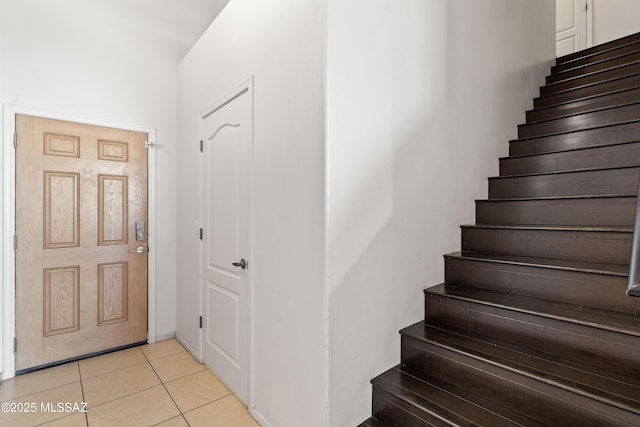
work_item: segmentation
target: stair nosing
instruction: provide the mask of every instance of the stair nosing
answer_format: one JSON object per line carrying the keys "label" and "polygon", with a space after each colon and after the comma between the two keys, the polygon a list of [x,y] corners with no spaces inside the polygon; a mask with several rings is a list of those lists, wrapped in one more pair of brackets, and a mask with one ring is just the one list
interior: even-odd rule
{"label": "stair nosing", "polygon": [[602,107],[600,107],[590,110],[569,114],[564,116],[547,119],[532,121],[531,122],[527,121],[525,123],[517,124],[518,128],[531,125],[535,125],[542,124],[558,120],[562,120],[574,117],[585,114],[595,113],[609,110],[613,110],[617,108],[623,108],[632,105],[640,104],[640,98],[638,101],[628,102],[628,101],[622,104]]}
{"label": "stair nosing", "polygon": [[633,233],[633,227],[615,226],[591,226],[569,225],[534,225],[495,224],[487,224],[475,223],[473,224],[464,224],[460,225],[460,229],[493,229],[516,230],[529,230],[552,231],[602,232],[617,233]]}
{"label": "stair nosing", "polygon": [[[617,69],[621,69],[626,67],[640,63],[640,59],[633,61],[627,63],[601,70],[589,72],[584,74],[567,79],[556,82],[550,83],[545,83],[544,87],[549,87],[553,88],[553,86],[572,81],[576,80],[581,78],[588,77],[613,70]],[[609,81],[607,80],[601,80],[604,81]]]}
{"label": "stair nosing", "polygon": [[[600,52],[597,52],[589,56],[595,56],[595,55],[614,51],[620,49],[628,48],[629,46],[638,45],[639,50],[638,51],[626,52],[619,55],[594,61],[590,60],[586,64],[578,65],[572,67],[561,71],[557,71],[558,66],[562,65],[562,63],[551,66],[549,76],[557,75],[566,72],[578,69],[588,65],[604,63],[605,62],[614,59],[616,59],[636,53],[640,51],[640,40],[632,43]],[[588,58],[588,56],[584,56],[586,57],[577,58],[564,64],[582,59]]]}
{"label": "stair nosing", "polygon": [[511,175],[503,175],[488,177],[488,180],[496,180],[537,176],[557,175],[574,173],[593,172],[608,170],[632,169],[636,168],[640,168],[640,166],[621,166],[617,167],[604,167],[588,168],[572,170],[562,171],[558,171],[544,172],[523,174]]}
{"label": "stair nosing", "polygon": [[621,76],[617,76],[606,79],[582,84],[577,86],[569,87],[565,89],[558,90],[552,93],[542,94],[542,88],[549,85],[545,85],[540,88],[540,95],[536,98],[543,98],[567,93],[576,90],[578,90],[601,84],[609,83],[638,74],[639,73],[631,73]]}
{"label": "stair nosing", "polygon": [[574,147],[564,150],[551,151],[535,153],[512,155],[507,156],[499,157],[498,161],[505,161],[511,159],[517,159],[547,155],[565,153],[572,153],[570,152],[589,150],[607,147],[613,147],[640,143],[640,140],[636,141],[629,141],[610,144],[602,145],[593,145],[582,147]]}
{"label": "stair nosing", "polygon": [[[379,375],[371,381],[372,385],[376,385],[389,394],[409,405],[424,412],[453,427],[459,427],[459,425],[448,419],[433,408],[423,406],[419,400],[431,403],[442,412],[447,413],[472,422],[466,415],[456,412],[455,409],[448,408],[440,403],[429,401],[413,390],[392,380],[385,377],[390,371],[397,371],[400,375],[410,377],[414,380],[427,385],[431,388],[441,391],[447,395],[451,395],[460,401],[465,402],[477,409],[493,416],[499,417],[510,424],[525,427],[525,425],[489,408],[483,406],[486,402],[478,402],[461,395],[457,393],[456,386],[451,384],[449,388],[443,386],[437,382],[432,381],[421,376],[416,372],[412,370],[406,370],[401,364],[395,366]],[[391,384],[395,387],[402,390],[415,397],[416,401],[408,400],[403,396],[397,395],[385,388],[385,383]],[[526,418],[524,415],[515,413],[507,407],[502,409],[510,412],[520,418]],[[479,396],[474,396],[482,401],[486,400]],[[498,406],[496,403],[488,402],[493,406]],[[531,420],[534,424],[539,425],[535,420]]]}
{"label": "stair nosing", "polygon": [[[587,131],[597,129],[604,129],[610,127],[614,127],[622,125],[626,125],[630,123],[634,123],[639,122],[640,124],[640,119],[638,120],[605,125],[591,128],[580,129],[572,131],[557,133],[558,134],[541,135],[528,137],[524,137],[508,140],[509,144],[514,143],[529,141],[536,140],[534,139],[544,138],[552,136],[562,135]],[[604,144],[607,145],[614,145],[612,144]]]}
{"label": "stair nosing", "polygon": [[637,198],[637,195],[619,194],[605,194],[603,195],[587,195],[565,196],[532,197],[526,198],[515,198],[493,199],[475,199],[475,203],[493,203],[500,202],[523,201],[539,201],[566,200],[599,199],[624,198]]}
{"label": "stair nosing", "polygon": [[[622,68],[626,66],[635,64],[640,63],[640,59],[636,59],[631,61],[601,69],[602,70],[597,70],[579,74],[578,76],[575,76],[556,81],[556,82],[547,83],[547,78],[557,75],[563,74],[561,73],[565,72],[569,72],[569,70],[562,71],[556,74],[551,74],[545,77],[545,86],[551,86],[560,83],[571,81],[580,78],[595,75],[599,73],[610,71],[618,68]],[[627,56],[636,55],[640,54],[640,51],[629,53],[605,60],[597,61],[594,63],[589,63],[581,67],[589,66],[609,61]]]}
{"label": "stair nosing", "polygon": [[[594,82],[590,83],[580,86],[555,93],[548,94],[544,95],[540,94],[539,96],[534,97],[532,101],[535,106],[536,102],[541,102],[549,99],[549,98],[575,90],[580,90],[588,87],[595,86],[602,84],[605,84],[628,78],[636,77],[640,75],[640,71],[637,72],[618,77],[612,79],[599,82]],[[582,100],[594,97],[607,95],[613,93],[623,91],[630,89],[631,88],[625,88],[607,92],[603,92],[579,98],[573,98],[568,101],[564,101],[545,107],[539,107],[542,108],[549,108],[558,105],[562,105],[568,103]]]}
{"label": "stair nosing", "polygon": [[[629,336],[640,337],[640,330],[635,332],[626,328],[616,328],[605,323],[596,323],[591,321],[572,318],[559,314],[555,314],[545,311],[535,310],[514,305],[505,305],[500,303],[476,299],[459,295],[451,294],[442,295],[430,290],[440,286],[444,287],[445,283],[424,290],[425,293],[431,293],[436,296],[449,298],[492,307],[526,314],[538,317],[560,321],[571,324],[579,325],[592,328]],[[515,299],[528,300],[537,299],[524,296],[504,294],[506,296]],[[570,307],[575,307],[577,306],[565,303],[547,301],[550,305]],[[629,319],[630,315],[624,315],[618,312],[610,312],[617,317]],[[476,292],[480,292],[488,294],[499,294],[499,293],[485,290],[475,289]],[[598,310],[583,308],[582,312],[600,313]]]}
{"label": "stair nosing", "polygon": [[[465,349],[460,346],[450,343],[439,342],[426,337],[422,337],[417,334],[405,331],[416,325],[412,325],[400,331],[401,334],[420,341],[425,342],[456,353],[513,373],[524,376],[539,382],[544,383],[563,390],[572,393],[632,412],[640,415],[640,410],[624,403],[577,387],[572,387],[568,379],[567,382],[562,382],[558,376],[555,380],[549,377],[553,376],[544,377],[542,372],[533,367],[521,364],[517,367],[509,364],[510,362],[514,364],[518,363],[499,356],[495,356],[491,359],[487,357],[492,356],[487,352],[479,354],[473,350],[468,348]],[[458,335],[467,339],[478,341],[484,344],[497,346],[504,351],[523,355],[527,358],[533,358],[572,370],[586,372],[595,377],[602,377],[602,376],[587,370],[580,369],[570,366],[542,357],[513,349],[484,340],[480,337],[468,335],[464,335],[438,327],[433,325],[425,324],[426,327],[440,330],[447,334]],[[640,389],[638,385],[626,383],[626,384]],[[584,387],[594,388],[583,384]],[[614,378],[610,380],[620,382]]]}
{"label": "stair nosing", "polygon": [[509,142],[513,141],[530,140],[538,138],[543,138],[556,136],[565,135],[578,132],[587,131],[597,129],[603,129],[609,127],[613,127],[622,125],[626,125],[632,123],[640,123],[640,117],[639,119],[622,121],[610,124],[602,125],[587,127],[582,128],[568,131],[559,132],[537,135],[528,137],[518,138],[516,140],[512,140]]}
{"label": "stair nosing", "polygon": [[[624,267],[626,273],[610,270],[606,270],[605,267],[610,268],[615,265],[609,264],[603,264],[584,262],[581,264],[596,266],[602,266],[602,268],[588,268],[564,265],[547,264],[540,262],[547,259],[534,257],[518,257],[532,260],[531,262],[510,260],[500,258],[500,254],[490,253],[482,253],[467,251],[459,251],[443,255],[445,259],[447,258],[461,260],[468,260],[472,261],[514,265],[537,268],[549,269],[576,272],[623,277],[628,277],[628,266],[618,266]],[[473,256],[474,253],[486,255],[488,257]],[[565,261],[566,264],[571,261]]]}
{"label": "stair nosing", "polygon": [[[626,88],[613,90],[606,92],[599,93],[590,95],[579,98],[575,98],[555,104],[543,107],[535,107],[526,111],[525,110],[525,115],[531,113],[554,108],[564,105],[579,102],[585,101],[591,99],[602,97],[633,90],[640,88],[640,83],[636,86]],[[548,96],[536,97],[533,100],[534,105],[537,100],[541,100],[554,95],[546,95]],[[627,78],[635,76],[640,76],[640,73],[638,73],[623,77]]]}

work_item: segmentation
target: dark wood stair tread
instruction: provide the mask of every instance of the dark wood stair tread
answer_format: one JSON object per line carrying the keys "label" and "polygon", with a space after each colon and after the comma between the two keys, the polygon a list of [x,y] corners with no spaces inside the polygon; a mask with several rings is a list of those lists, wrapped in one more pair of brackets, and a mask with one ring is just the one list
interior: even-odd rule
{"label": "dark wood stair tread", "polygon": [[537,136],[515,139],[509,141],[509,155],[518,155],[556,152],[582,148],[591,148],[616,144],[640,142],[640,122],[632,122],[623,124],[604,126],[592,129],[580,130],[555,135]]}
{"label": "dark wood stair tread", "polygon": [[545,85],[540,88],[540,97],[544,96],[557,95],[570,92],[576,90],[582,90],[594,85],[610,83],[620,79],[640,72],[640,61],[634,61],[614,68],[587,74],[571,79]]}
{"label": "dark wood stair tread", "polygon": [[425,294],[456,299],[536,316],[590,327],[607,331],[615,332],[640,338],[640,317],[627,314],[594,309],[586,307],[540,299],[470,288],[457,287],[450,285],[441,284],[424,290]]}
{"label": "dark wood stair tread", "polygon": [[556,60],[556,65],[569,63],[578,59],[590,57],[594,55],[618,49],[625,46],[632,45],[640,41],[640,33],[635,33],[630,35],[604,43],[582,50],[559,57]]}
{"label": "dark wood stair tread", "polygon": [[550,75],[560,74],[567,71],[580,69],[585,66],[593,64],[600,64],[612,59],[623,57],[629,54],[640,50],[640,41],[636,41],[622,46],[613,48],[603,52],[595,53],[586,57],[579,58],[565,63],[552,66],[550,71]]}
{"label": "dark wood stair tread", "polygon": [[540,152],[520,154],[516,154],[507,156],[500,157],[499,160],[523,159],[555,154],[567,153],[571,153],[590,150],[598,149],[602,148],[615,147],[626,146],[636,144],[640,141],[624,141],[626,142],[614,143],[607,145],[603,145],[583,146],[565,149],[556,150],[552,150]]}
{"label": "dark wood stair tread", "polygon": [[560,388],[636,413],[640,415],[640,382],[613,373],[582,365],[575,362],[504,345],[479,336],[471,336],[429,325],[421,321],[400,331],[401,334],[420,341],[428,341],[435,345],[441,346],[470,357],[482,360],[499,367]]}
{"label": "dark wood stair tread", "polygon": [[460,228],[473,228],[496,229],[530,230],[561,231],[593,232],[633,233],[633,227],[625,227],[621,226],[607,227],[587,226],[567,225],[523,225],[501,224],[462,224]]}
{"label": "dark wood stair tread", "polygon": [[507,199],[582,196],[637,196],[638,181],[640,173],[640,166],[620,166],[618,167],[599,167],[570,170],[530,173],[489,177],[488,181],[489,185],[488,199]]}
{"label": "dark wood stair tread", "polygon": [[535,123],[553,119],[564,118],[590,112],[601,111],[608,108],[617,107],[629,104],[640,98],[640,86],[611,92],[610,93],[598,94],[580,99],[572,100],[556,105],[539,108],[535,108],[526,112],[526,123]]}
{"label": "dark wood stair tread", "polygon": [[553,72],[545,78],[545,82],[548,84],[552,84],[594,74],[611,70],[636,62],[640,61],[640,51],[636,49],[619,55],[615,55],[598,61],[593,62],[571,69],[561,71]]}
{"label": "dark wood stair tread", "polygon": [[489,254],[474,252],[463,252],[459,251],[445,255],[445,257],[484,261],[505,264],[510,264],[561,270],[570,271],[575,271],[593,274],[601,274],[625,277],[628,277],[629,267],[627,266],[594,263],[542,258],[517,256],[498,254]]}
{"label": "dark wood stair tread", "polygon": [[602,82],[598,82],[555,94],[550,94],[539,96],[533,99],[533,104],[535,109],[542,109],[546,108],[559,107],[566,104],[585,101],[597,97],[604,97],[615,94],[619,92],[637,88],[640,80],[640,72],[627,74],[618,78]]}
{"label": "dark wood stair tread", "polygon": [[578,130],[588,130],[637,122],[640,120],[640,102],[633,102],[621,105],[601,108],[594,111],[584,112],[566,117],[548,119],[530,123],[526,123],[518,125],[518,137],[538,137],[560,135],[574,132]]}
{"label": "dark wood stair tread", "polygon": [[377,388],[383,390],[404,404],[405,411],[409,412],[418,418],[422,413],[426,418],[431,417],[441,420],[445,425],[466,426],[492,426],[499,427],[515,426],[540,427],[540,424],[488,401],[447,384],[435,384],[411,373],[404,371],[399,365],[374,378],[371,382],[374,387],[374,400]]}

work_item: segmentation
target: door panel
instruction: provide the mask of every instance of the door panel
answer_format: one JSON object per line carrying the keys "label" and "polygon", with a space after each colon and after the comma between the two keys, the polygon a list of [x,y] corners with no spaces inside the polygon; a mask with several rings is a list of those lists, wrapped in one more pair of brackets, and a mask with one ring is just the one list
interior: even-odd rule
{"label": "door panel", "polygon": [[201,121],[201,136],[204,146],[203,220],[205,226],[203,240],[203,361],[246,405],[248,385],[249,270],[233,264],[249,257],[249,180],[252,137],[251,94],[247,90],[238,95],[232,96],[222,106],[203,117]]}
{"label": "door panel", "polygon": [[[147,340],[147,265],[146,242],[135,242],[135,220],[147,220],[147,169],[146,134],[95,126],[17,115],[16,120],[17,142],[16,155],[16,326],[17,347],[16,366],[19,371]],[[140,245],[146,250],[141,254],[127,252]]]}

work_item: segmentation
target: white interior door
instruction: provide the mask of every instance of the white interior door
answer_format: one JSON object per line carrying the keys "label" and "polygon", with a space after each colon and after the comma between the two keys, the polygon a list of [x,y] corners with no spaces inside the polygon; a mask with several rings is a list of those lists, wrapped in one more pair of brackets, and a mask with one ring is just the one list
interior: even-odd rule
{"label": "white interior door", "polygon": [[584,49],[588,47],[588,0],[556,0],[556,55],[559,57]]}
{"label": "white interior door", "polygon": [[250,86],[246,85],[233,92],[202,116],[201,123],[201,136],[204,160],[203,175],[203,231],[202,342],[203,361],[246,405],[248,394],[249,295],[250,269],[249,203],[250,199],[250,166],[252,143],[252,96]]}

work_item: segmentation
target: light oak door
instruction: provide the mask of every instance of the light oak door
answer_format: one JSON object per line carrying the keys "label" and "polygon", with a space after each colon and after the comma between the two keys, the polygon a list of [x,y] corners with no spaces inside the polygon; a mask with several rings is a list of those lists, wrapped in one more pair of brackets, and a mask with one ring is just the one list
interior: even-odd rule
{"label": "light oak door", "polygon": [[147,223],[147,169],[146,134],[103,127],[18,115],[16,119],[17,146],[16,151],[16,335],[17,339],[16,368],[18,372],[32,368],[147,340],[147,244],[146,227],[136,235],[136,221]]}
{"label": "light oak door", "polygon": [[216,108],[201,118],[201,138],[203,142],[204,165],[203,206],[204,231],[203,236],[203,361],[246,405],[248,396],[249,279],[250,271],[249,258],[249,187],[252,138],[252,115],[251,92],[245,91],[238,94],[232,94]]}

